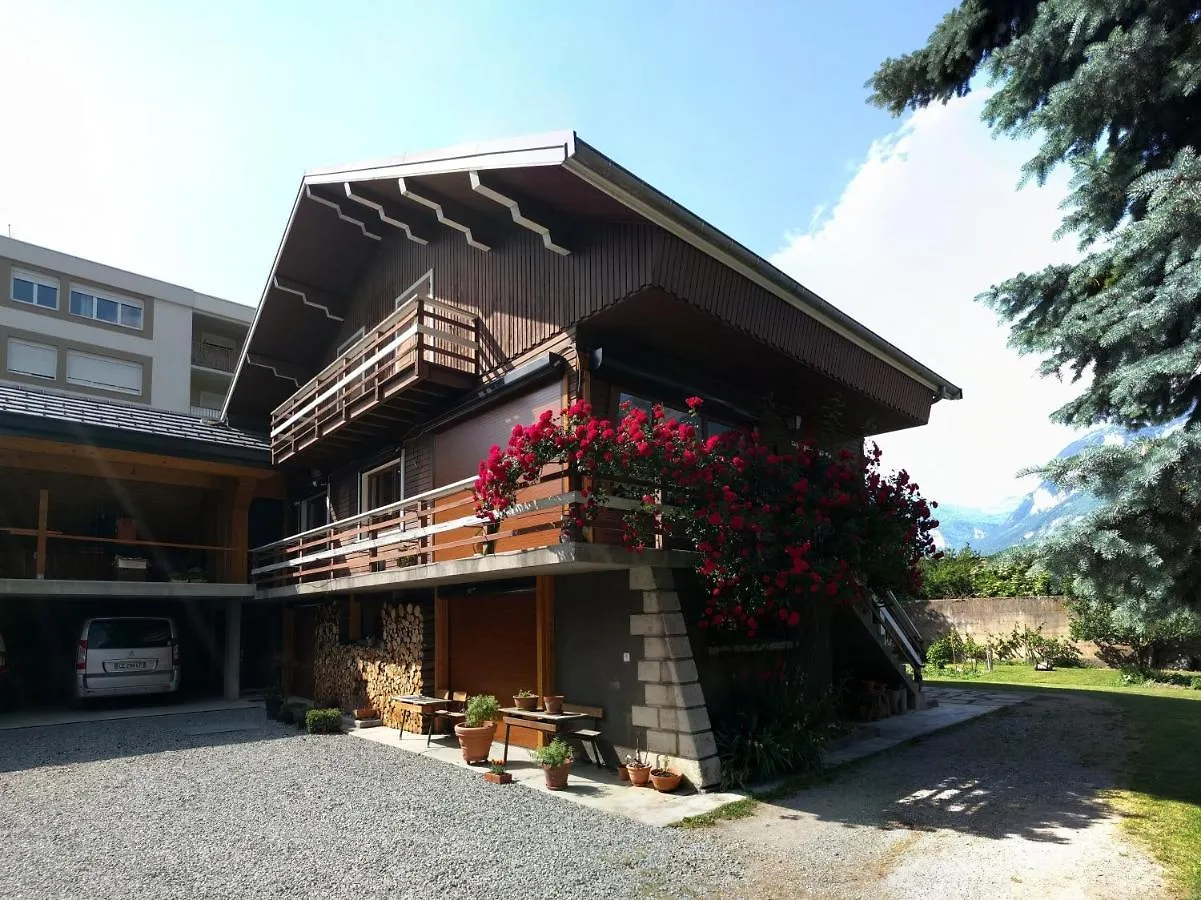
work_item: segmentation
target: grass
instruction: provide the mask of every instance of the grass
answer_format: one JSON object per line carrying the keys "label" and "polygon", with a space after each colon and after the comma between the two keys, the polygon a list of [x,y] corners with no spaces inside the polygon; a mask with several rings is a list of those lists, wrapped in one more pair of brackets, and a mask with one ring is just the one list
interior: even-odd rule
{"label": "grass", "polygon": [[684,829],[697,829],[715,826],[721,821],[735,820],[750,817],[760,803],[773,801],[784,798],[812,785],[832,780],[835,776],[835,771],[825,770],[817,772],[799,774],[787,778],[767,788],[753,792],[748,796],[722,805],[706,813],[686,817],[669,826]]}
{"label": "grass", "polygon": [[1164,685],[1122,685],[1120,675],[1112,669],[1069,668],[1040,673],[1025,665],[999,665],[991,672],[980,671],[967,678],[941,678],[932,672],[927,681],[969,688],[997,685],[1027,690],[1069,690],[1086,692],[1112,703],[1122,714],[1136,743],[1123,771],[1118,773],[1120,788],[1111,797],[1127,832],[1144,843],[1164,866],[1179,897],[1201,900],[1201,697],[1201,691]]}

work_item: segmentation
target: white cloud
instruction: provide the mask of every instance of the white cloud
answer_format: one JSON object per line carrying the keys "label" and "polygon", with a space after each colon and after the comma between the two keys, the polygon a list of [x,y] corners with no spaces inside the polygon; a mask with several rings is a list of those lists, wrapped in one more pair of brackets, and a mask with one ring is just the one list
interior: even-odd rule
{"label": "white cloud", "polygon": [[771,260],[792,276],[964,389],[963,401],[936,403],[928,426],[881,437],[888,464],[909,469],[928,497],[957,504],[991,506],[1033,488],[1033,483],[1015,478],[1017,470],[1046,461],[1071,439],[1073,431],[1048,423],[1048,415],[1077,393],[1077,387],[1036,377],[1036,360],[1019,357],[1006,346],[1008,331],[974,296],[1009,276],[1073,257],[1075,244],[1052,240],[1063,213],[1058,207],[1067,190],[1061,172],[1043,188],[1030,186],[1018,191],[1019,166],[1030,154],[1030,145],[992,137],[978,116],[983,98],[977,95],[917,112],[893,134],[873,145],[835,205],[803,233],[792,234]]}

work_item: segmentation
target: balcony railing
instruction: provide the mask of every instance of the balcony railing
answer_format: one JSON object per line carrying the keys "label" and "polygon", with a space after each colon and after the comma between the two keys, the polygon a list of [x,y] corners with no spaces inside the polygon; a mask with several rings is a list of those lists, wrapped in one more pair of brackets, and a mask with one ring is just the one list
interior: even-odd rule
{"label": "balcony railing", "polygon": [[[389,411],[388,426],[395,428],[397,414],[417,419],[444,398],[474,385],[479,373],[479,321],[473,314],[442,301],[418,297],[407,301],[272,412],[271,433],[273,457],[277,463],[299,452],[352,421],[360,423],[359,434],[370,430],[373,420]],[[396,396],[421,381],[423,390],[401,400]]]}
{"label": "balcony railing", "polygon": [[191,359],[193,365],[232,374],[236,365],[237,351],[232,348],[201,342],[192,343]]}
{"label": "balcony railing", "polygon": [[193,416],[206,419],[218,420],[222,417],[220,408],[192,405],[189,409],[190,414]]}
{"label": "balcony railing", "polygon": [[312,529],[253,550],[251,581],[261,587],[289,585],[393,570],[425,564],[556,545],[563,541],[567,505],[581,502],[582,496],[568,488],[568,480],[561,470],[548,471],[540,482],[519,492],[517,508],[497,524],[475,515],[472,477],[373,510]]}

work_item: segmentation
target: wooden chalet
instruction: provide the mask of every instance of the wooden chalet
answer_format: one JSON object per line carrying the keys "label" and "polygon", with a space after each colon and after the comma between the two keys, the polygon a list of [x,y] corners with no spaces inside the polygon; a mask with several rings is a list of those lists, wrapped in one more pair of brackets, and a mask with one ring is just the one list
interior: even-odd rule
{"label": "wooden chalet", "polygon": [[[810,436],[837,409],[840,441],[923,425],[934,402],[960,397],[959,389],[567,131],[416,154],[309,173],[301,183],[223,413],[232,426],[268,434],[271,461],[288,486],[285,536],[254,548],[249,574],[258,598],[282,605],[290,691],[308,697],[364,695],[389,719],[388,697],[397,693],[489,692],[503,698],[524,687],[604,709],[603,732],[617,749],[638,745],[674,759],[700,785],[716,781],[717,767],[707,706],[723,689],[700,635],[690,634],[688,557],[671,551],[628,554],[600,529],[566,540],[561,519],[576,487],[556,474],[521,498],[524,509],[491,532],[474,516],[471,486],[480,460],[518,424],[583,397],[611,418],[623,399],[679,407],[690,394],[705,397],[706,430],[754,424],[767,414]],[[796,652],[825,684],[856,665],[904,686],[917,704],[919,688],[897,660],[921,669],[902,625],[888,610],[865,609],[845,618],[821,614]],[[397,608],[422,627],[394,628]]]}

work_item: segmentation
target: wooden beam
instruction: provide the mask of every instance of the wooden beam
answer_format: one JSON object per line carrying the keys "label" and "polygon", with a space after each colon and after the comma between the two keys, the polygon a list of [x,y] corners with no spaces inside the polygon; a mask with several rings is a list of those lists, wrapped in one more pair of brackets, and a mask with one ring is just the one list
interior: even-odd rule
{"label": "wooden beam", "polygon": [[435,650],[434,671],[435,691],[439,693],[452,689],[449,683],[449,601],[441,596],[439,591],[435,596],[434,607],[435,623]]}
{"label": "wooden beam", "polygon": [[48,454],[79,459],[99,460],[111,463],[121,463],[230,477],[247,477],[261,480],[270,479],[275,473],[268,465],[260,467],[230,463],[224,463],[133,451],[110,449],[87,444],[75,444],[41,439],[10,436],[0,436],[0,451],[11,450],[23,450],[39,454]]}
{"label": "wooden beam", "polygon": [[376,241],[382,240],[381,228],[377,228],[378,218],[362,206],[348,199],[342,190],[322,185],[306,185],[304,191],[307,198],[330,209],[343,221],[358,228],[363,236]]}
{"label": "wooden beam", "polygon": [[469,246],[482,251],[488,251],[497,244],[494,234],[498,229],[478,213],[414,180],[415,179],[398,178],[398,189],[404,199],[433,213],[438,222],[463,234]]}
{"label": "wooden beam", "polygon": [[295,611],[291,607],[283,609],[282,622],[282,657],[283,663],[281,675],[285,694],[290,694],[293,686],[293,670],[295,663],[294,657],[295,651]]}
{"label": "wooden beam", "polygon": [[569,255],[569,229],[562,218],[535,201],[518,195],[510,188],[499,183],[492,174],[486,175],[474,170],[469,172],[472,190],[507,208],[515,223],[539,235],[545,248],[559,255]]}
{"label": "wooden beam", "polygon": [[[153,467],[140,464],[120,463],[109,463],[103,467],[103,475],[123,481],[139,481],[160,484],[216,490],[223,488],[227,481],[221,477],[202,473]],[[0,468],[6,468],[62,474],[75,474],[93,477],[101,474],[100,463],[80,457],[0,449]]]}
{"label": "wooden beam", "polygon": [[232,548],[228,555],[226,570],[227,583],[247,583],[249,579],[249,508],[256,489],[256,483],[253,479],[243,478],[238,480],[231,499],[229,529],[229,543]]}
{"label": "wooden beam", "polygon": [[48,519],[49,491],[43,488],[39,490],[39,502],[36,552],[36,579],[45,579],[46,568]]}
{"label": "wooden beam", "polygon": [[555,679],[555,587],[553,575],[537,575],[535,591],[537,640],[537,683],[540,696],[554,693]]}
{"label": "wooden beam", "polygon": [[433,228],[428,225],[428,214],[419,214],[414,210],[404,207],[384,197],[347,181],[343,186],[346,196],[352,200],[375,211],[381,221],[401,230],[409,240],[420,245],[427,245],[433,238]]}
{"label": "wooden beam", "polygon": [[357,597],[352,595],[349,599],[348,603],[349,607],[349,640],[356,641],[362,638],[362,607],[361,602]]}

